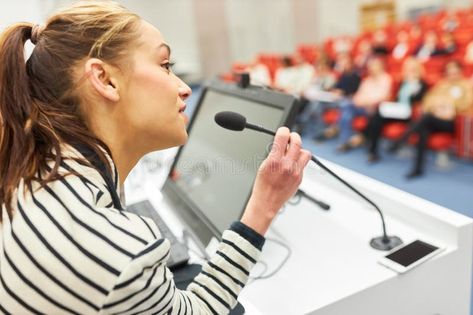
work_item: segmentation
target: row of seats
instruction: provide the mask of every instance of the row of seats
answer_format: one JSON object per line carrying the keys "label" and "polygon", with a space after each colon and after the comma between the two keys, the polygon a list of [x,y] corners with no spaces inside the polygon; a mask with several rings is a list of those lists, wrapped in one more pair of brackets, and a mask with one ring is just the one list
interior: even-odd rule
{"label": "row of seats", "polygon": [[[452,56],[440,56],[428,59],[424,64],[426,71],[424,79],[432,87],[442,76],[445,64],[452,58],[462,61],[467,45],[473,40],[473,9],[466,9],[450,13],[443,11],[436,14],[420,16],[416,22],[404,22],[387,25],[382,30],[388,34],[388,45],[395,45],[392,41],[395,37],[396,32],[401,30],[410,31],[414,28],[418,28],[423,32],[429,30],[445,31],[442,24],[448,17],[457,21],[457,25],[452,33],[457,45],[457,51]],[[336,53],[334,47],[337,40],[350,41],[352,46],[351,52],[354,54],[360,42],[373,36],[373,32],[365,32],[354,37],[327,38],[322,45],[310,44],[301,44],[297,46],[295,55],[306,63],[315,64],[322,54],[334,57]],[[434,133],[429,139],[428,146],[434,150],[448,150],[455,146],[460,137],[445,133]],[[275,74],[282,65],[282,55],[273,53],[260,53],[256,58],[256,62],[265,65],[268,69],[270,77],[274,81]],[[396,82],[400,78],[402,65],[405,59],[396,59],[389,55],[385,58],[387,70]],[[398,138],[403,134],[407,127],[406,123],[391,123],[384,127],[383,137],[393,140]],[[325,123],[332,124],[337,122],[340,115],[337,109],[325,111],[324,118]],[[231,72],[222,78],[232,81],[234,72],[241,72],[248,68],[248,63],[234,63]],[[366,118],[360,117],[353,120],[353,128],[359,131],[363,130],[367,124]],[[470,78],[473,74],[473,64],[464,64],[464,74]],[[416,143],[415,137],[411,137],[410,142]],[[411,44],[412,48],[419,42]]]}

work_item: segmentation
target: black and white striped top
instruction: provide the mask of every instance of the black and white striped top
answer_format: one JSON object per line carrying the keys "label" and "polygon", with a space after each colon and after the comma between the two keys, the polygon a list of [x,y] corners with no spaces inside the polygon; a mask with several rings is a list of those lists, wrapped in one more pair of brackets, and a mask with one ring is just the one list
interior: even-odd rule
{"label": "black and white striped top", "polygon": [[[166,267],[170,246],[169,241],[162,238],[156,226],[151,220],[114,208],[112,196],[101,173],[94,168],[82,165],[72,160],[66,160],[61,166],[60,171],[76,170],[81,176],[71,175],[50,183],[40,190],[38,185],[33,185],[34,194],[26,193],[20,183],[14,202],[14,216],[9,218],[3,205],[3,222],[0,226],[0,314],[211,314],[226,314],[236,303],[237,296],[243,287],[264,243],[264,238],[241,223],[235,223],[224,234],[216,255],[204,267],[185,292],[175,288],[172,274]],[[113,184],[118,192],[116,170],[112,162],[114,172]],[[70,155],[83,156],[78,152],[69,147]]]}

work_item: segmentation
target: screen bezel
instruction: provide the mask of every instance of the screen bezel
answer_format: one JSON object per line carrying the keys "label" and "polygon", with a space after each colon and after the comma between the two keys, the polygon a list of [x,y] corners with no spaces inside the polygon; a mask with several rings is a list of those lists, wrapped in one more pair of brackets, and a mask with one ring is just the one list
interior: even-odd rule
{"label": "screen bezel", "polygon": [[[225,83],[221,81],[211,81],[204,85],[195,109],[191,117],[187,130],[190,139],[192,132],[192,128],[196,119],[200,112],[203,102],[208,92],[212,91],[259,103],[280,109],[283,111],[282,117],[279,126],[291,126],[295,120],[299,107],[299,102],[297,98],[292,95],[287,94],[276,91],[254,86],[243,88],[233,84]],[[207,217],[197,204],[187,196],[186,192],[181,189],[174,181],[171,177],[173,171],[180,158],[184,145],[179,148],[163,188],[163,194],[171,195],[174,203],[178,205],[176,211],[186,225],[190,227],[192,231],[199,239],[202,244],[206,245],[213,236],[221,240],[221,232]],[[240,219],[244,210],[243,208],[241,212],[236,220]],[[248,202],[251,192],[244,198]]]}
{"label": "screen bezel", "polygon": [[[439,253],[445,249],[439,245],[434,245],[430,242],[422,240],[417,239],[410,242],[400,246],[394,249],[380,259],[379,263],[399,273],[403,273],[421,264]],[[412,246],[416,242],[421,242],[436,248],[435,250],[423,256],[410,264],[405,266],[396,261],[389,258],[389,256],[395,253],[405,250],[407,246]]]}

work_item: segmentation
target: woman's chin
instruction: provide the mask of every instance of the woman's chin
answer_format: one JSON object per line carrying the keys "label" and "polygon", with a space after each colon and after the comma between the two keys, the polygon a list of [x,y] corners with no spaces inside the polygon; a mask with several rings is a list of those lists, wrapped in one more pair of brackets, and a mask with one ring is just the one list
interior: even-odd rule
{"label": "woman's chin", "polygon": [[188,137],[187,131],[185,131],[183,137],[181,139],[180,143],[175,146],[181,146],[187,143]]}
{"label": "woman's chin", "polygon": [[185,125],[187,126],[189,122],[189,118],[186,113],[182,112],[180,114],[183,120]]}
{"label": "woman's chin", "polygon": [[187,131],[184,129],[182,133],[177,137],[175,138],[169,146],[170,147],[176,147],[181,146],[187,143],[188,137]]}

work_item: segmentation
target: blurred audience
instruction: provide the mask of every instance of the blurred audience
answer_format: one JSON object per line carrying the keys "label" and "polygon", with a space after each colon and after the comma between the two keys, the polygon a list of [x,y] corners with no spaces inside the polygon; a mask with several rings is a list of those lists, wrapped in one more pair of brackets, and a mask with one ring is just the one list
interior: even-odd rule
{"label": "blurred audience", "polygon": [[310,84],[314,76],[315,72],[314,67],[307,63],[297,59],[295,56],[288,56],[283,57],[281,61],[282,66],[276,70],[273,86],[277,89],[293,95],[300,96],[304,90],[306,90]]}
{"label": "blurred audience", "polygon": [[263,86],[268,87],[266,86],[271,86],[271,78],[269,70],[267,66],[260,62],[256,61],[248,67],[247,71],[249,72],[250,76],[250,84],[252,85]]}
{"label": "blurred audience", "polygon": [[375,113],[377,107],[380,103],[389,99],[391,91],[392,78],[384,69],[384,64],[380,58],[372,58],[368,63],[367,69],[368,73],[366,77],[362,80],[358,90],[357,90],[352,99],[344,99],[340,102],[341,110],[341,117],[338,126],[331,126],[324,131],[323,137],[328,138],[332,137],[338,133],[340,134],[341,145],[336,149],[341,152],[345,152],[362,144],[364,137],[360,134],[353,134],[352,125],[353,119],[358,116],[370,116]]}
{"label": "blurred audience", "polygon": [[336,77],[331,68],[330,61],[326,58],[321,58],[316,62],[315,67],[315,72],[312,79],[309,88],[305,91],[312,89],[319,91],[327,91],[331,89],[334,85],[336,81]]}
{"label": "blurred audience", "polygon": [[311,84],[302,94],[301,101],[303,103],[304,107],[296,120],[296,130],[303,135],[313,137],[317,132],[318,128],[320,128],[320,116],[326,107],[330,106],[335,99],[333,94],[329,92],[336,82],[336,77],[332,70],[328,59],[320,59],[315,66],[315,74]]}
{"label": "blurred audience", "polygon": [[[408,22],[373,32],[372,37],[365,33],[357,37],[341,36],[330,39],[316,49],[298,50],[303,60],[294,55],[288,55],[269,64],[255,62],[248,67],[253,85],[268,86],[300,97],[303,109],[297,119],[297,130],[303,135],[320,141],[340,135],[338,151],[345,152],[362,144],[366,141],[368,145],[368,162],[379,161],[378,147],[385,124],[393,122],[409,123],[407,130],[397,141],[392,142],[388,150],[395,153],[414,134],[418,135],[414,164],[407,177],[411,178],[423,175],[426,146],[430,133],[439,131],[453,133],[455,115],[469,111],[473,116],[473,84],[463,76],[460,63],[451,59],[460,52],[464,53],[462,61],[469,66],[466,72],[471,75],[473,60],[473,37],[467,45],[468,31],[473,23],[473,12],[458,14],[454,11],[449,11],[444,14],[426,18],[421,25]],[[359,130],[361,125],[352,123],[357,116],[365,116],[369,122],[362,133],[353,133],[352,124]],[[399,80],[392,96],[393,79]],[[389,63],[389,75],[384,68],[384,60]],[[387,30],[396,37],[394,41],[387,36]],[[323,114],[334,114],[325,116],[326,121],[333,125],[326,127]],[[433,87],[429,92],[425,79]],[[441,66],[448,61],[443,74]],[[427,67],[425,77],[423,66]],[[437,56],[442,57],[426,62]],[[398,32],[391,32],[397,28]]]}
{"label": "blurred audience", "polygon": [[442,18],[439,23],[440,25],[442,30],[448,32],[452,32],[456,29],[458,28],[459,24],[460,24],[457,16],[456,15],[455,11],[451,10],[447,10],[445,17]]}
{"label": "blurred audience", "polygon": [[473,40],[471,40],[466,46],[465,51],[464,58],[463,60],[465,64],[473,64]]}
{"label": "blurred audience", "polygon": [[439,50],[438,43],[438,38],[437,34],[433,31],[429,31],[425,33],[422,44],[419,45],[415,51],[414,54],[420,61],[424,62],[430,59],[431,57],[436,56],[441,54],[443,53]]}
{"label": "blurred audience", "polygon": [[407,59],[403,64],[402,73],[402,79],[396,93],[395,102],[383,102],[373,116],[369,120],[367,128],[365,130],[365,135],[368,141],[368,161],[373,162],[379,160],[378,147],[379,140],[381,137],[383,128],[386,123],[398,121],[406,122],[411,119],[413,105],[421,101],[427,90],[427,84],[422,78],[424,71],[422,64],[416,59],[412,57]]}
{"label": "blurred audience", "polygon": [[408,178],[414,178],[422,175],[424,171],[425,157],[425,153],[427,146],[427,141],[430,133],[438,131],[454,133],[454,119],[457,114],[471,111],[473,100],[473,89],[471,83],[463,76],[461,64],[457,61],[450,61],[446,64],[445,71],[445,77],[436,84],[427,94],[423,102],[423,114],[421,118],[411,124],[405,134],[390,147],[390,152],[396,152],[409,138],[411,134],[418,134],[418,141],[416,145],[416,154],[412,170],[407,175]]}
{"label": "blurred audience", "polygon": [[341,99],[344,98],[351,98],[355,94],[359,87],[361,79],[359,74],[355,68],[352,60],[349,54],[339,54],[336,61],[337,69],[339,72],[339,77],[332,91],[334,93]]}
{"label": "blurred audience", "polygon": [[441,40],[440,47],[438,50],[437,54],[440,55],[450,55],[454,54],[457,50],[457,45],[452,33],[448,32],[444,32],[441,36]]}
{"label": "blurred audience", "polygon": [[340,53],[347,53],[351,51],[353,46],[353,40],[350,38],[345,36],[334,39],[333,48],[335,55],[337,55]]}
{"label": "blurred audience", "polygon": [[382,30],[379,30],[374,33],[372,41],[372,53],[377,56],[385,56],[389,54],[389,48],[387,42],[387,37],[386,33]]}
{"label": "blurred audience", "polygon": [[402,30],[400,31],[399,31],[396,37],[397,42],[396,43],[392,50],[391,56],[395,59],[399,60],[405,58],[410,52],[411,48],[409,42],[409,35],[406,31]]}
{"label": "blurred audience", "polygon": [[346,53],[342,53],[337,56],[337,63],[341,73],[338,80],[329,66],[328,60],[321,60],[317,65],[316,74],[313,85],[302,94],[309,102],[306,108],[298,118],[297,123],[299,132],[303,135],[311,137],[317,137],[325,126],[322,117],[323,113],[329,108],[338,107],[338,102],[345,97],[349,97],[357,91],[360,80],[359,76],[353,66],[350,56]]}
{"label": "blurred audience", "polygon": [[354,64],[357,69],[362,76],[366,73],[367,67],[367,65],[369,61],[373,56],[372,45],[369,39],[362,39],[358,45],[357,50],[355,53],[354,60]]}
{"label": "blurred audience", "polygon": [[422,30],[419,25],[415,24],[411,26],[409,32],[409,40],[413,46],[414,47],[418,47],[423,41],[423,35]]}

